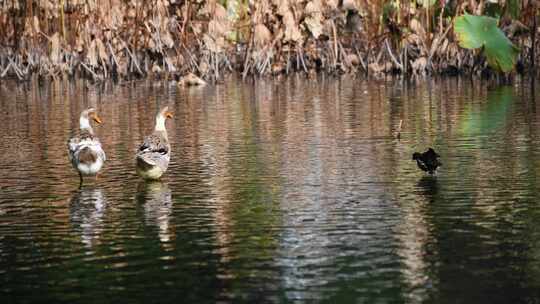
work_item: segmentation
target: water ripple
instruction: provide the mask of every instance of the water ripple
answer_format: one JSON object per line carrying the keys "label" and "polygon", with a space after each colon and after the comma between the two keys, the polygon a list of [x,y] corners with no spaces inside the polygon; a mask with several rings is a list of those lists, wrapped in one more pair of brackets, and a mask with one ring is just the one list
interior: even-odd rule
{"label": "water ripple", "polygon": [[[76,89],[81,83],[56,83],[13,92],[0,89],[0,121],[4,122],[0,151],[4,156],[0,170],[0,302],[108,303],[169,302],[181,298],[188,302],[299,302],[418,303],[422,302],[531,303],[540,300],[540,234],[536,228],[540,217],[536,176],[540,155],[536,105],[527,82],[496,89],[452,79],[413,86],[398,82],[290,78],[285,81],[239,81],[233,78],[220,85],[194,89],[160,86],[145,82]],[[105,123],[95,128],[109,158],[97,181],[89,177],[79,190],[78,176],[68,162],[65,143],[76,128],[80,110],[90,106],[95,107]],[[167,125],[172,147],[171,165],[161,182],[143,183],[134,172],[134,152],[144,136],[152,130],[155,111],[167,103],[176,117]],[[412,153],[433,146],[442,157],[444,164],[437,176],[425,176],[411,159]],[[400,119],[404,121],[400,141],[395,138]]]}

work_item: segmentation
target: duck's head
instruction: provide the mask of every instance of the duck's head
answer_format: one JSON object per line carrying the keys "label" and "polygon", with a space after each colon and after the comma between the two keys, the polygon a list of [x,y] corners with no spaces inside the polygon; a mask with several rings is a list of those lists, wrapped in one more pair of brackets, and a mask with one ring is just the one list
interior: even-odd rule
{"label": "duck's head", "polygon": [[167,119],[169,119],[173,117],[173,114],[168,110],[168,106],[165,106],[165,107],[161,109],[160,114],[162,116],[166,118]]}
{"label": "duck's head", "polygon": [[90,119],[101,125],[102,121],[98,116],[94,108],[89,108],[81,112],[80,119],[80,128],[83,129],[91,129],[90,123]]}
{"label": "duck's head", "polygon": [[173,114],[168,110],[168,106],[165,106],[159,111],[156,117],[156,123],[155,130],[158,131],[165,131],[165,121],[173,117]]}
{"label": "duck's head", "polygon": [[412,160],[415,160],[420,159],[421,155],[419,152],[415,152],[414,154],[413,152]]}

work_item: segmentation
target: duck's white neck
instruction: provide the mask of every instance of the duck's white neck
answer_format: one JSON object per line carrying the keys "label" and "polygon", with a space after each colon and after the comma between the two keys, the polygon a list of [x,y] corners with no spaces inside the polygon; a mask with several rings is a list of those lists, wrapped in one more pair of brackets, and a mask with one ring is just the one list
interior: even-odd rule
{"label": "duck's white neck", "polygon": [[80,129],[83,130],[87,130],[91,133],[93,133],[93,130],[87,117],[80,117]]}
{"label": "duck's white neck", "polygon": [[162,115],[158,115],[156,118],[155,131],[166,131],[165,126],[165,122],[166,118]]}

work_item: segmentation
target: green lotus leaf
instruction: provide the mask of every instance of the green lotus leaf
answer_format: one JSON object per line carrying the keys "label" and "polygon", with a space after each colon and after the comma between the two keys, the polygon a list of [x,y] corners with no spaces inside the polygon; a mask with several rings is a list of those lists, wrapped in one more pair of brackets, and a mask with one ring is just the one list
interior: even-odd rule
{"label": "green lotus leaf", "polygon": [[474,49],[483,48],[484,55],[486,56],[488,63],[492,68],[505,72],[509,72],[514,68],[519,50],[505,35],[497,26],[497,19],[485,16],[475,16],[466,14],[455,19],[454,26],[454,31],[457,35],[460,47],[470,49]]}

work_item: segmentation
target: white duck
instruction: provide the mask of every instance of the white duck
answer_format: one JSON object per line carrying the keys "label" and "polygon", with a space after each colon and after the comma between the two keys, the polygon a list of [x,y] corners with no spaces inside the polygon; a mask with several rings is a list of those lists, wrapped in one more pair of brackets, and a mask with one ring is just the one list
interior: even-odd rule
{"label": "white duck", "polygon": [[79,121],[80,127],[80,133],[78,137],[74,137],[68,140],[69,158],[74,168],[78,171],[80,179],[80,186],[83,182],[83,175],[95,175],[97,180],[97,174],[102,167],[106,159],[106,156],[101,146],[99,139],[95,136],[89,120],[91,118],[98,124],[102,123],[101,119],[97,116],[96,112],[93,108],[89,108],[81,112]]}
{"label": "white duck", "polygon": [[165,107],[157,114],[156,119],[155,128],[152,134],[146,137],[140,147],[136,155],[136,171],[138,175],[147,180],[155,180],[160,178],[166,171],[169,165],[171,149],[168,138],[165,126],[165,122],[167,118],[172,118],[172,113],[168,112],[168,107]]}

